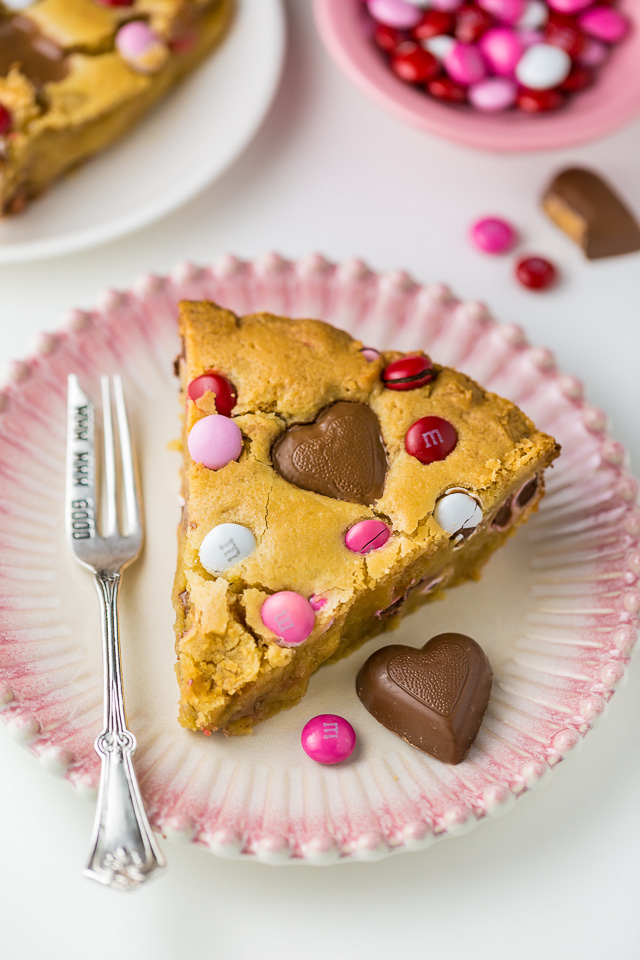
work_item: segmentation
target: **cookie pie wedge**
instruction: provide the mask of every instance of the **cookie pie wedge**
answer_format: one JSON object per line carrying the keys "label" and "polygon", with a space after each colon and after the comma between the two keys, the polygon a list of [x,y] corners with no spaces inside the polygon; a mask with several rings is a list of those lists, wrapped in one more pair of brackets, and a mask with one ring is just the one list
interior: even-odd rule
{"label": "cookie pie wedge", "polygon": [[56,178],[119,138],[212,49],[226,31],[232,17],[234,0],[36,0],[30,3],[0,1],[0,215],[18,213]]}
{"label": "cookie pie wedge", "polygon": [[185,348],[177,363],[185,412],[183,494],[174,595],[181,724],[192,729],[241,733],[303,697],[311,674],[325,661],[342,656],[446,588],[478,575],[484,561],[536,509],[544,489],[543,472],[560,451],[554,439],[544,434],[513,404],[485,390],[463,374],[436,364],[422,354],[375,353],[343,332],[317,320],[295,320],[263,314],[239,318],[211,303],[182,302],[179,323]]}

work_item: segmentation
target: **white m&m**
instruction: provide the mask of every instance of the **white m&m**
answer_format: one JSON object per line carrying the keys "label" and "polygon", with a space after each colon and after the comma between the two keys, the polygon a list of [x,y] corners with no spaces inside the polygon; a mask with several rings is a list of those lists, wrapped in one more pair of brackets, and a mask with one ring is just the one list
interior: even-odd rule
{"label": "white m&m", "polygon": [[571,58],[567,52],[559,47],[544,43],[535,43],[524,52],[516,67],[515,72],[516,79],[525,87],[532,90],[546,90],[554,88],[561,84],[567,77],[570,72],[572,64]]}
{"label": "white m&m", "polygon": [[450,491],[441,497],[437,503],[434,512],[434,518],[440,527],[452,536],[458,533],[471,533],[483,519],[483,512],[477,500],[469,494],[462,491]]}
{"label": "white m&m", "polygon": [[200,546],[199,555],[202,566],[210,573],[214,575],[221,574],[250,556],[256,548],[256,540],[252,532],[245,526],[233,523],[224,523],[216,526],[205,536]]}

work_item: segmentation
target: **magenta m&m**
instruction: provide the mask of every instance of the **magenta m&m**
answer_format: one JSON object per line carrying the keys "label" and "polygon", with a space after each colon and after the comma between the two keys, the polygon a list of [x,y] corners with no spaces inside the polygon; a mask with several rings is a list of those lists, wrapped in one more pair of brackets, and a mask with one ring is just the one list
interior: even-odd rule
{"label": "magenta m&m", "polygon": [[443,460],[455,449],[458,439],[456,428],[448,421],[436,416],[428,416],[418,420],[408,430],[405,437],[405,450],[423,464],[427,465],[437,461]]}
{"label": "magenta m&m", "polygon": [[474,45],[456,42],[444,58],[443,63],[448,75],[455,81],[464,85],[474,84],[484,79],[487,73],[486,65],[479,48]]}
{"label": "magenta m&m", "polygon": [[193,460],[212,470],[220,469],[238,458],[242,450],[243,443],[242,434],[236,423],[231,419],[219,414],[214,414],[202,418],[195,423],[188,434],[187,445],[189,453]]}
{"label": "magenta m&m", "polygon": [[310,758],[319,763],[326,764],[336,764],[349,758],[353,752],[356,744],[356,734],[351,724],[341,716],[332,714],[323,714],[310,719],[302,730],[301,743],[304,751]]}
{"label": "magenta m&m", "polygon": [[516,232],[513,226],[507,221],[498,217],[484,217],[474,222],[470,229],[469,235],[472,243],[479,249],[490,254],[501,254],[508,251],[514,246],[516,239]]}
{"label": "magenta m&m", "polygon": [[616,43],[623,39],[629,30],[629,23],[625,16],[618,11],[607,7],[599,6],[585,11],[579,18],[578,22],[581,29],[592,38],[610,44]]}
{"label": "magenta m&m", "polygon": [[496,27],[485,32],[479,42],[479,49],[495,75],[507,77],[511,77],[524,51],[524,45],[521,38],[517,32],[507,27]]}
{"label": "magenta m&m", "polygon": [[345,536],[345,543],[349,551],[360,554],[366,554],[385,545],[389,539],[391,531],[389,527],[384,521],[377,519],[368,519],[359,522],[350,527]]}
{"label": "magenta m&m", "polygon": [[229,417],[237,401],[237,391],[231,382],[221,374],[212,371],[195,378],[189,384],[187,390],[188,398],[195,402],[207,392],[215,394],[216,411],[221,415]]}
{"label": "magenta m&m", "polygon": [[264,602],[261,608],[261,618],[265,626],[277,636],[282,646],[296,646],[304,642],[312,632],[315,624],[315,613],[310,601],[295,591],[280,591],[268,597]]}

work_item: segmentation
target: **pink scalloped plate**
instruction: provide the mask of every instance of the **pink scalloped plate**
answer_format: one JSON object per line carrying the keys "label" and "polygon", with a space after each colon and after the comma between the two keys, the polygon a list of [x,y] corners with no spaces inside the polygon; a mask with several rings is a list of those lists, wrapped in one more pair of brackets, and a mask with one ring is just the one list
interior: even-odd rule
{"label": "pink scalloped plate", "polygon": [[597,80],[591,88],[574,96],[562,110],[532,117],[513,110],[502,114],[490,114],[440,103],[413,86],[402,82],[391,71],[364,28],[361,0],[314,0],[314,10],[319,33],[332,58],[349,79],[374,101],[401,119],[430,133],[474,147],[498,151],[527,151],[565,148],[602,137],[629,122],[640,113],[640,71],[637,66],[640,55],[640,6],[636,0],[621,0],[620,7],[634,26],[630,34],[612,53],[610,61],[599,70]]}
{"label": "pink scalloped plate", "polygon": [[[442,286],[418,286],[404,273],[377,275],[357,260],[335,265],[318,256],[292,263],[271,255],[249,264],[228,256],[209,268],[182,267],[167,277],[147,276],[127,292],[107,292],[93,311],[74,311],[63,331],[42,338],[38,355],[13,367],[13,382],[0,393],[0,699],[2,719],[42,762],[88,795],[94,795],[99,768],[92,745],[101,725],[101,663],[98,609],[91,577],[69,557],[62,529],[66,374],[74,370],[94,393],[100,372],[122,372],[142,466],[147,532],[144,555],[125,576],[122,600],[123,652],[128,716],[139,743],[136,764],[151,821],[165,836],[190,841],[223,856],[247,856],[267,862],[327,863],[350,859],[375,859],[396,851],[420,848],[502,812],[549,773],[587,734],[624,676],[637,635],[640,517],[636,507],[637,482],[624,471],[624,450],[607,435],[605,414],[584,404],[581,383],[557,372],[550,352],[529,346],[519,328],[497,324],[480,303],[458,301]],[[346,329],[372,347],[425,348],[438,362],[454,365],[520,405],[564,446],[539,513],[489,564],[481,581],[463,586],[406,619],[392,639],[414,645],[445,629],[469,633],[481,642],[491,659],[496,680],[486,718],[467,760],[455,767],[444,765],[410,747],[376,723],[356,699],[354,677],[365,657],[390,639],[381,636],[344,661],[318,671],[303,702],[242,738],[207,737],[182,730],[177,723],[171,593],[178,514],[178,456],[167,447],[178,431],[177,395],[170,368],[177,350],[176,305],[180,298],[210,298],[240,313],[259,310],[324,319]],[[300,731],[309,717],[326,712],[346,716],[358,730],[358,748],[349,762],[336,767],[318,766],[301,752]]]}

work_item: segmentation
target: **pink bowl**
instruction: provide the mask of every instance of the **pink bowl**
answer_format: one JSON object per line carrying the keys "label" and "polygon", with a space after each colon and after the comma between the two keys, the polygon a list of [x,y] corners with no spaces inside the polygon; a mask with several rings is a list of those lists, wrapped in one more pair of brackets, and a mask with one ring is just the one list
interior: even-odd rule
{"label": "pink bowl", "polygon": [[467,108],[438,103],[417,89],[405,84],[394,76],[362,26],[362,0],[315,0],[315,14],[317,26],[324,43],[338,65],[350,79],[374,100],[404,120],[427,131],[471,146],[498,151],[519,151],[563,148],[604,136],[626,123],[640,113],[640,4],[635,0],[623,0],[619,7],[634,24],[631,34],[612,53],[611,60],[602,67],[593,88],[575,95],[566,108],[556,113],[534,116],[511,112],[499,116],[482,114]]}

